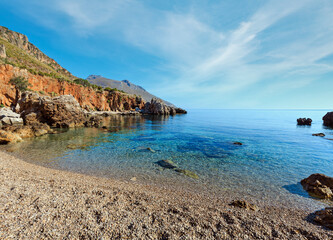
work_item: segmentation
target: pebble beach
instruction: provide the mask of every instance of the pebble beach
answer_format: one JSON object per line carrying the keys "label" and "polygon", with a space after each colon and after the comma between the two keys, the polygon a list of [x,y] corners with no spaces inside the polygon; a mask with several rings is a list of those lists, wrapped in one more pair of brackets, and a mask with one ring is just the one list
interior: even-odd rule
{"label": "pebble beach", "polygon": [[[184,191],[179,192],[141,184],[131,181],[122,181],[104,178],[100,178],[69,172],[50,169],[28,163],[9,155],[5,152],[0,152],[0,239],[7,239],[319,239],[333,239],[333,233],[309,221],[311,212],[305,210],[279,207],[257,203],[257,210],[236,207],[230,206],[230,202],[235,199],[231,196],[221,196],[217,199],[206,195],[196,194]],[[246,199],[246,201],[255,202],[255,200]]]}

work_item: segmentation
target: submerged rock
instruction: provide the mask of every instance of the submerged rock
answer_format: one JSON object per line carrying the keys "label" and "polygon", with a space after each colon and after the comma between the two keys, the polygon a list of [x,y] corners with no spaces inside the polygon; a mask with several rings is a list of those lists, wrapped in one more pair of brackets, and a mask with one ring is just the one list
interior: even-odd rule
{"label": "submerged rock", "polygon": [[149,152],[155,153],[156,151],[149,147],[145,149],[149,151],[151,151]]}
{"label": "submerged rock", "polygon": [[312,134],[312,136],[316,136],[325,137],[325,134],[323,133],[314,133],[316,134]]}
{"label": "submerged rock", "polygon": [[323,174],[320,174],[316,173],[318,174],[313,174],[306,178],[301,181],[301,184],[303,187],[311,196],[316,197],[322,199],[329,199],[333,200],[333,178],[327,176]]}
{"label": "submerged rock", "polygon": [[179,167],[172,161],[170,160],[161,160],[155,163],[164,168],[172,169],[175,169]]}
{"label": "submerged rock", "polygon": [[69,149],[76,150],[74,149],[79,149],[83,150],[87,149],[88,145],[84,144],[79,145],[81,144],[68,144],[67,147]]}
{"label": "submerged rock", "polygon": [[298,119],[297,120],[297,124],[300,125],[309,125],[309,127],[312,123],[312,119],[310,118],[300,118]]}
{"label": "submerged rock", "polygon": [[328,207],[322,210],[318,211],[317,210],[314,214],[314,218],[313,220],[317,223],[332,230],[333,230],[333,207]]}
{"label": "submerged rock", "polygon": [[242,208],[247,210],[251,210],[255,211],[258,210],[257,206],[253,204],[251,204],[249,203],[244,200],[235,200],[228,205],[230,205],[236,207]]}
{"label": "submerged rock", "polygon": [[177,168],[176,167],[175,171],[183,174],[194,179],[199,179],[199,176],[195,173],[191,171]]}

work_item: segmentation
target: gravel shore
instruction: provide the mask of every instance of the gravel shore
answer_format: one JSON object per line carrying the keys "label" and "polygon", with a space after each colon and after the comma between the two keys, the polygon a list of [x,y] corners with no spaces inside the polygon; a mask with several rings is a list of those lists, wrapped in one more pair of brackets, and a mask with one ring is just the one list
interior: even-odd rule
{"label": "gravel shore", "polygon": [[111,179],[99,178],[68,172],[55,170],[33,165],[11,156],[4,152],[0,152],[0,239],[319,239],[333,239],[333,231],[327,230],[308,221],[309,212],[304,210],[258,205],[258,211],[242,209],[228,205],[233,197],[228,196],[218,199],[210,198],[204,195],[165,189],[151,186],[147,186],[133,182],[123,182]]}

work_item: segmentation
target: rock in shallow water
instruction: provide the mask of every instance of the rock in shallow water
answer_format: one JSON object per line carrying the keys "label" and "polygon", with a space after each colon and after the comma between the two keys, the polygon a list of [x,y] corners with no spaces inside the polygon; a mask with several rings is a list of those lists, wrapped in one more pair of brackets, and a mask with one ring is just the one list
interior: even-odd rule
{"label": "rock in shallow water", "polygon": [[149,151],[151,151],[149,152],[155,153],[156,151],[149,147],[145,149]]}
{"label": "rock in shallow water", "polygon": [[183,169],[176,168],[175,171],[183,174],[186,176],[190,177],[194,179],[199,179],[199,176],[195,173],[191,171]]}
{"label": "rock in shallow water", "polygon": [[314,136],[325,137],[325,134],[323,133],[316,133],[311,135]]}
{"label": "rock in shallow water", "polygon": [[161,160],[155,163],[164,168],[173,169],[178,168],[178,167],[173,161],[169,160]]}
{"label": "rock in shallow water", "polygon": [[313,174],[306,178],[301,181],[301,184],[303,187],[311,196],[316,197],[322,199],[329,199],[333,200],[333,178],[327,176],[323,174],[320,174],[316,173],[318,174]]}

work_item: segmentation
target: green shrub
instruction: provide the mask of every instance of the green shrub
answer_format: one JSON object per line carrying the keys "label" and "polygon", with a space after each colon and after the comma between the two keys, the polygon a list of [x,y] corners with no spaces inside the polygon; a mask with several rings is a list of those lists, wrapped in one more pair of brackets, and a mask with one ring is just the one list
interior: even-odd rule
{"label": "green shrub", "polygon": [[46,93],[43,91],[39,91],[40,94],[44,95]]}
{"label": "green shrub", "polygon": [[4,105],[4,104],[0,104],[0,108],[6,107]]}
{"label": "green shrub", "polygon": [[79,78],[77,79],[76,80],[75,78],[74,83],[79,84],[86,87],[90,87],[91,85],[91,83],[87,80]]}
{"label": "green shrub", "polygon": [[15,77],[10,80],[10,83],[16,86],[16,88],[23,92],[23,91],[27,91],[29,86],[31,86],[31,85],[24,77],[20,76],[19,77]]}

